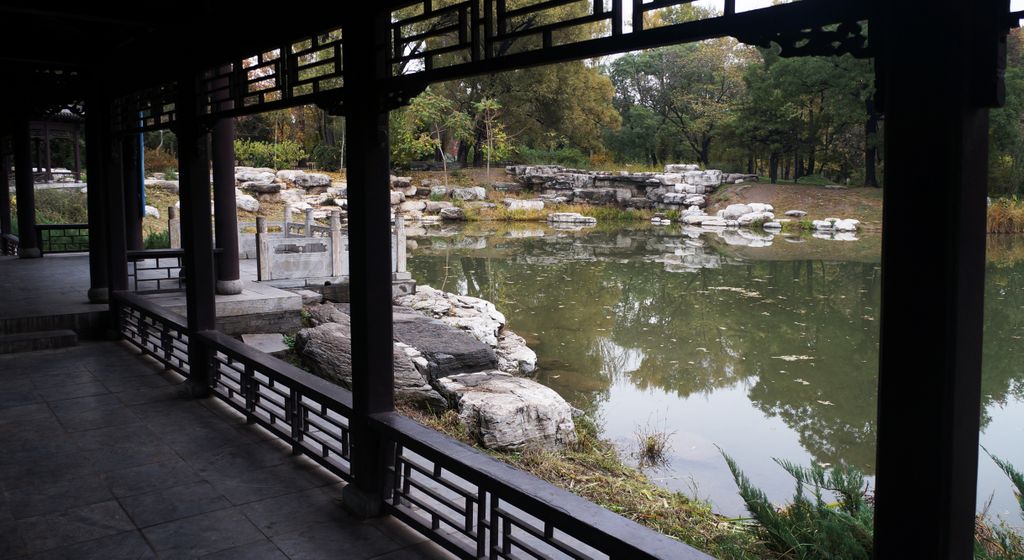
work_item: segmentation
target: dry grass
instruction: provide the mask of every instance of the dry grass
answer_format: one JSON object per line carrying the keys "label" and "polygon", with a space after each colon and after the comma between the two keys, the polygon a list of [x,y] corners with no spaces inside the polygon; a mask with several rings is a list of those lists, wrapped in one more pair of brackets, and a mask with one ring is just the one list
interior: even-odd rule
{"label": "dry grass", "polygon": [[[584,417],[577,419],[576,427],[578,442],[570,448],[558,451],[530,448],[518,453],[500,453],[482,450],[499,459],[623,516],[721,558],[764,558],[772,556],[744,528],[713,513],[709,505],[695,500],[679,492],[673,492],[655,485],[642,472],[626,465],[613,444],[598,437],[598,426]],[[400,407],[402,413],[421,423],[466,443],[474,444],[453,410],[436,415],[410,408]]]}
{"label": "dry grass", "polygon": [[1015,197],[1013,198],[1003,198],[994,200],[987,210],[987,231],[990,233],[1020,233],[1024,232],[1024,201]]}

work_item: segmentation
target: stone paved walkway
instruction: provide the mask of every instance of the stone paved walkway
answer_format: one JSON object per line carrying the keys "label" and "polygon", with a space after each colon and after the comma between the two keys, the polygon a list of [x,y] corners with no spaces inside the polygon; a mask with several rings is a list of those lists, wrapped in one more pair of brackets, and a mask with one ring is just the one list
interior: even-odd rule
{"label": "stone paved walkway", "polygon": [[0,356],[0,558],[134,559],[138,558],[422,560],[450,557],[443,551],[393,518],[359,521],[347,515],[338,504],[341,482],[307,459],[290,456],[289,449],[258,428],[249,426],[219,401],[188,399],[177,380],[123,343],[98,342],[61,350]]}

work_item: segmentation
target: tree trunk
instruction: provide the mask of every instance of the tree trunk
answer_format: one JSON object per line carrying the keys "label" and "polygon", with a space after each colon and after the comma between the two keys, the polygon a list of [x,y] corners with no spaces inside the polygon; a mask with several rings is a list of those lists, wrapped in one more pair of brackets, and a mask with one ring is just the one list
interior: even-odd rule
{"label": "tree trunk", "polygon": [[700,157],[702,166],[706,168],[710,166],[710,162],[709,160],[710,154],[710,150],[711,138],[707,137],[702,140]]}
{"label": "tree trunk", "polygon": [[878,124],[880,116],[875,110],[873,99],[869,98],[866,102],[866,108],[868,117],[865,123],[865,148],[864,152],[865,170],[865,186],[879,187],[877,176],[876,164],[878,152],[877,147],[877,138]]}
{"label": "tree trunk", "polygon": [[779,155],[777,152],[771,152],[769,159],[769,169],[770,183],[776,184],[778,179]]}
{"label": "tree trunk", "polygon": [[473,146],[474,150],[473,159],[473,167],[480,167],[483,163],[484,156],[483,152],[483,148],[485,140],[485,132],[482,127],[478,127],[475,133]]}
{"label": "tree trunk", "polygon": [[790,158],[786,158],[784,168],[784,180],[790,180],[790,174],[792,161]]}
{"label": "tree trunk", "polygon": [[755,165],[754,158],[753,154],[748,156],[747,167],[747,174],[751,175],[755,173]]}
{"label": "tree trunk", "polygon": [[797,152],[796,156],[794,176],[794,182],[804,175],[804,161],[802,157]]}
{"label": "tree trunk", "polygon": [[815,173],[815,163],[816,165],[815,156],[815,150],[813,146],[812,146],[808,154],[807,163],[807,174],[812,175]]}

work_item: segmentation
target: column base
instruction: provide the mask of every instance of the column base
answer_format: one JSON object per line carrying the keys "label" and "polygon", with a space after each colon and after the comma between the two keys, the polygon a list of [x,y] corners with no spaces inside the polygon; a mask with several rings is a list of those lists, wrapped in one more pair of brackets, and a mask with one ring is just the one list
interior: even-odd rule
{"label": "column base", "polygon": [[215,289],[217,294],[222,295],[231,295],[240,294],[242,291],[242,281],[237,279],[235,280],[217,280]]}
{"label": "column base", "polygon": [[341,501],[342,505],[347,512],[356,517],[364,519],[382,516],[384,512],[382,497],[378,494],[368,492],[360,488],[355,483],[348,483],[342,490],[342,497]]}
{"label": "column base", "polygon": [[20,247],[18,252],[20,258],[41,258],[42,256],[41,250],[36,247],[27,248],[29,247]]}
{"label": "column base", "polygon": [[109,288],[90,288],[88,291],[88,300],[92,303],[109,303]]}

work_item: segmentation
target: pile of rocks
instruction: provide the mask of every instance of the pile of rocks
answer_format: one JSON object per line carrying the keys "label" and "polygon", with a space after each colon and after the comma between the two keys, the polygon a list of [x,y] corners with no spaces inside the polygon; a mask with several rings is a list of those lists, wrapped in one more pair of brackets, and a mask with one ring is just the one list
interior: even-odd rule
{"label": "pile of rocks", "polygon": [[[416,294],[399,297],[393,312],[395,337],[394,348],[396,397],[419,406],[455,409],[469,432],[486,448],[515,451],[531,444],[556,449],[575,440],[574,409],[552,389],[524,377],[536,369],[537,357],[523,339],[505,327],[505,318],[492,303],[482,299],[452,294],[421,285]],[[345,303],[308,306],[310,321],[314,326],[300,331],[296,338],[296,348],[305,364],[315,373],[345,386],[351,384],[351,327]]]}
{"label": "pile of rocks", "polygon": [[725,173],[719,170],[700,170],[696,164],[671,164],[666,166],[664,173],[594,172],[549,165],[534,166],[518,165],[506,167],[506,172],[516,179],[524,188],[539,193],[540,199],[556,202],[577,202],[614,205],[630,208],[651,208],[668,209],[683,206],[707,207],[707,196],[724,183],[738,183],[758,180],[756,175]]}

